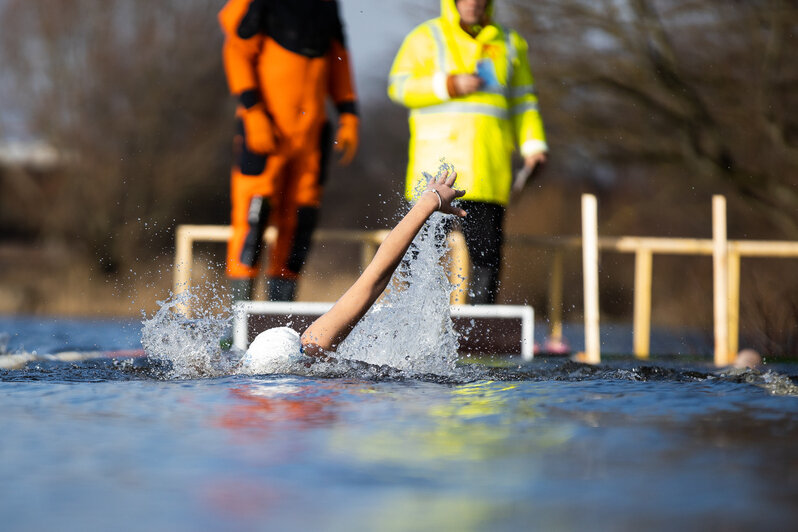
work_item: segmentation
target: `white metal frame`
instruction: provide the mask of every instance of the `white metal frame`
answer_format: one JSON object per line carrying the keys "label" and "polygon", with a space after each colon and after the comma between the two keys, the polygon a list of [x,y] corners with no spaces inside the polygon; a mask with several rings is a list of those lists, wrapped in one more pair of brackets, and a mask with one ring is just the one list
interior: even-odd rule
{"label": "white metal frame", "polygon": [[[248,318],[252,315],[321,315],[332,307],[333,303],[303,302],[236,301],[233,306],[233,343],[236,348],[244,350],[248,347]],[[534,343],[534,311],[531,306],[523,305],[451,305],[451,317],[470,318],[516,318],[521,320],[521,353],[522,359],[528,361],[533,359],[534,353],[533,347]]]}

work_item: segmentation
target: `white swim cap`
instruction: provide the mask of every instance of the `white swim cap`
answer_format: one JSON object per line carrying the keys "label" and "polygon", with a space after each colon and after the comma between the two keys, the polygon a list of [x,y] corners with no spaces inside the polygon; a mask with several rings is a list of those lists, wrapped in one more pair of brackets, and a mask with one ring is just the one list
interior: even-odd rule
{"label": "white swim cap", "polygon": [[275,327],[267,330],[259,334],[250,345],[241,362],[240,373],[254,374],[277,373],[288,371],[291,366],[302,358],[300,334],[288,327]]}

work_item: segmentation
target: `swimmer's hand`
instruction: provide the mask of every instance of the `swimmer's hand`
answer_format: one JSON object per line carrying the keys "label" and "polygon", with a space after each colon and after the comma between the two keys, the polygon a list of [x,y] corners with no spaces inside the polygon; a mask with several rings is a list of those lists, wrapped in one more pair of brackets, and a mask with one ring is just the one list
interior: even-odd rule
{"label": "swimmer's hand", "polygon": [[437,202],[438,206],[436,210],[446,214],[452,214],[461,217],[466,217],[466,212],[461,208],[452,206],[451,203],[456,199],[463,196],[466,192],[463,190],[458,190],[453,188],[457,175],[456,171],[451,171],[447,170],[437,176],[430,178],[424,194],[432,198]]}

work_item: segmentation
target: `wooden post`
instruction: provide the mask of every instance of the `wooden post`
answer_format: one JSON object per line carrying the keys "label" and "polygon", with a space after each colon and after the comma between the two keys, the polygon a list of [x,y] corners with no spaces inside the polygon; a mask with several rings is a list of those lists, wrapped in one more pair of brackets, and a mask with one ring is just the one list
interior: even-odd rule
{"label": "wooden post", "polygon": [[450,281],[455,287],[450,297],[450,304],[455,305],[462,305],[466,304],[469,278],[470,261],[464,237],[460,231],[453,231],[449,237],[449,243],[451,250],[451,258],[449,276]]}
{"label": "wooden post", "polygon": [[726,198],[720,195],[714,195],[712,202],[713,241],[714,313],[714,324],[715,348],[714,361],[717,366],[724,366],[730,364],[729,348],[728,341],[729,337],[728,288],[729,284],[728,273],[728,247],[726,227]]}
{"label": "wooden post", "polygon": [[635,254],[634,307],[633,311],[634,315],[633,332],[634,353],[637,358],[645,359],[649,358],[650,350],[651,295],[652,287],[652,250],[647,248],[639,248]]}
{"label": "wooden post", "polygon": [[598,269],[597,203],[595,195],[582,194],[582,237],[583,259],[584,306],[585,326],[585,362],[596,364],[600,362],[599,304]]}
{"label": "wooden post", "polygon": [[739,251],[733,249],[729,251],[728,258],[728,313],[729,331],[728,345],[729,363],[732,364],[735,362],[737,353],[739,349],[739,321],[740,299],[740,267],[741,257]]}
{"label": "wooden post", "polygon": [[[173,296],[177,296],[190,288],[191,278],[191,272],[193,264],[193,239],[190,233],[190,228],[186,226],[177,226],[176,237],[175,260],[173,268]],[[188,311],[188,307],[184,304],[179,304],[175,310],[187,316]]]}
{"label": "wooden post", "polygon": [[553,253],[548,291],[549,295],[549,317],[550,325],[549,342],[554,343],[561,343],[563,334],[562,315],[563,281],[563,256],[564,252],[561,247],[555,247]]}

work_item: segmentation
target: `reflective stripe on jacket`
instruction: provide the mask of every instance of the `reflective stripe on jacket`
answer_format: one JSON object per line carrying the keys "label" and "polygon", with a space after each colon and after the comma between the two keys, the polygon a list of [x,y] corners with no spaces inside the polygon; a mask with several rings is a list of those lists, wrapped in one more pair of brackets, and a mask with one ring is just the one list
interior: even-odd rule
{"label": "reflective stripe on jacket", "polygon": [[[527,43],[517,33],[492,23],[484,26],[474,38],[461,28],[454,0],[442,0],[442,16],[424,23],[414,29],[405,39],[395,59],[390,73],[388,93],[392,100],[409,108],[410,139],[409,156],[405,194],[411,200],[423,180],[422,172],[435,173],[443,160],[453,165],[458,173],[457,187],[467,190],[463,199],[508,204],[511,183],[511,154],[517,143],[525,155],[546,150],[545,137],[527,57]],[[476,73],[481,61],[480,73],[487,69],[496,83],[484,85],[479,91],[465,97],[450,98],[447,89],[447,74]]]}

